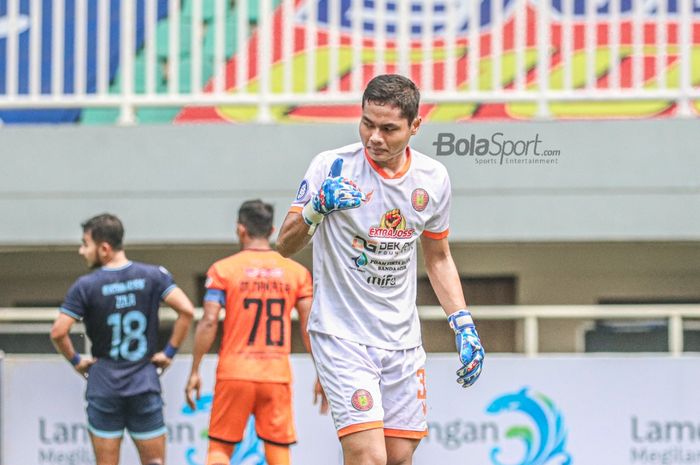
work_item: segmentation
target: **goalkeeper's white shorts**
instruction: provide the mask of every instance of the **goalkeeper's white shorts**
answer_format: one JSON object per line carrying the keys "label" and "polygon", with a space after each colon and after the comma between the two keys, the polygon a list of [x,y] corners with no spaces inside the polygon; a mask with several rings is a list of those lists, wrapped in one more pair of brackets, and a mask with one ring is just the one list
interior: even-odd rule
{"label": "goalkeeper's white shorts", "polygon": [[388,350],[365,345],[317,332],[310,332],[312,351],[319,379],[329,402],[335,426],[339,437],[360,431],[378,428],[383,428],[385,436],[418,439],[427,435],[426,406],[426,381],[424,368],[426,356],[422,347],[400,350]]}

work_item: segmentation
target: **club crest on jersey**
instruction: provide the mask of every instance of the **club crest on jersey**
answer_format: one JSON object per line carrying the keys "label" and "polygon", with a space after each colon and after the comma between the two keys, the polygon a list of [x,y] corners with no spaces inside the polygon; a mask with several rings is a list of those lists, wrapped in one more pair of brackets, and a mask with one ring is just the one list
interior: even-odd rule
{"label": "club crest on jersey", "polygon": [[423,188],[417,188],[412,191],[411,197],[411,203],[414,210],[418,212],[422,212],[427,206],[430,199],[428,194]]}
{"label": "club crest on jersey", "polygon": [[298,189],[296,197],[296,200],[299,201],[303,200],[307,195],[308,191],[308,182],[305,178],[301,183]]}
{"label": "club crest on jersey", "polygon": [[392,238],[407,239],[411,238],[414,232],[414,228],[406,228],[406,220],[399,209],[395,208],[386,212],[381,218],[379,226],[370,227],[369,232],[370,237]]}
{"label": "club crest on jersey", "polygon": [[352,407],[359,411],[366,411],[370,410],[373,406],[373,399],[370,393],[366,390],[362,389],[357,389],[354,393],[351,399]]}

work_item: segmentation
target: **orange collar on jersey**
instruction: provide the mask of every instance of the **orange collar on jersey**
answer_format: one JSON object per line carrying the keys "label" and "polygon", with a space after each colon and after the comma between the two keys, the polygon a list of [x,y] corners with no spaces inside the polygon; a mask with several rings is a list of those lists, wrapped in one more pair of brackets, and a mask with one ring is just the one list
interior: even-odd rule
{"label": "orange collar on jersey", "polygon": [[406,146],[406,160],[404,164],[399,171],[398,171],[392,176],[390,175],[371,158],[368,153],[365,147],[364,153],[366,159],[370,165],[382,178],[387,179],[396,179],[400,178],[406,174],[410,167],[411,163],[411,154],[410,147]]}

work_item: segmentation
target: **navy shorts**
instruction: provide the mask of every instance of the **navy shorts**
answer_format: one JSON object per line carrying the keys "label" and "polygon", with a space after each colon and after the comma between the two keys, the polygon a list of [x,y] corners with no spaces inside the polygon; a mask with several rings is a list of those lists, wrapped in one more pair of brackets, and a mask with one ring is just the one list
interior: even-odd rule
{"label": "navy shorts", "polygon": [[102,438],[121,438],[125,427],[133,439],[138,440],[151,439],[162,435],[167,432],[164,421],[163,412],[163,403],[160,393],[150,392],[133,396],[125,397],[100,397],[92,396],[87,399],[87,410],[88,428],[93,435]]}

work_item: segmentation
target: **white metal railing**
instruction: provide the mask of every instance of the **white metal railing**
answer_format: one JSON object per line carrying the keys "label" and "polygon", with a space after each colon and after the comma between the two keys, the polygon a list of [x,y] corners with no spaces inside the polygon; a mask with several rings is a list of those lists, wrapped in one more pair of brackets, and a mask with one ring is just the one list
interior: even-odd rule
{"label": "white metal railing", "polygon": [[114,2],[94,0],[6,0],[7,10],[0,23],[0,109],[53,108],[120,108],[122,123],[134,123],[136,108],[174,106],[251,105],[258,121],[270,121],[272,105],[332,104],[357,103],[368,78],[382,72],[397,72],[411,76],[421,86],[424,102],[526,102],[538,104],[537,117],[548,117],[549,102],[662,100],[676,103],[678,116],[691,116],[693,100],[700,98],[700,71],[694,63],[700,50],[700,4],[695,0],[377,0],[369,7],[364,0],[125,0]]}
{"label": "white metal railing", "polygon": [[[539,322],[546,320],[643,320],[668,320],[668,352],[673,356],[679,356],[684,352],[683,330],[688,326],[700,319],[700,305],[677,304],[675,305],[619,305],[527,306],[474,306],[470,308],[477,322],[487,320],[513,320],[521,322],[519,336],[523,342],[523,353],[531,358],[539,353],[540,337]],[[32,333],[49,332],[51,322],[56,318],[58,311],[54,308],[0,308],[0,333]],[[445,315],[441,307],[431,306],[423,306],[418,308],[420,320],[445,320]],[[162,309],[160,315],[161,321],[173,321],[176,317],[175,313],[168,309]],[[197,309],[195,319],[200,320],[203,310]],[[83,330],[82,324],[73,330],[78,333]],[[696,329],[697,323],[692,327]]]}

